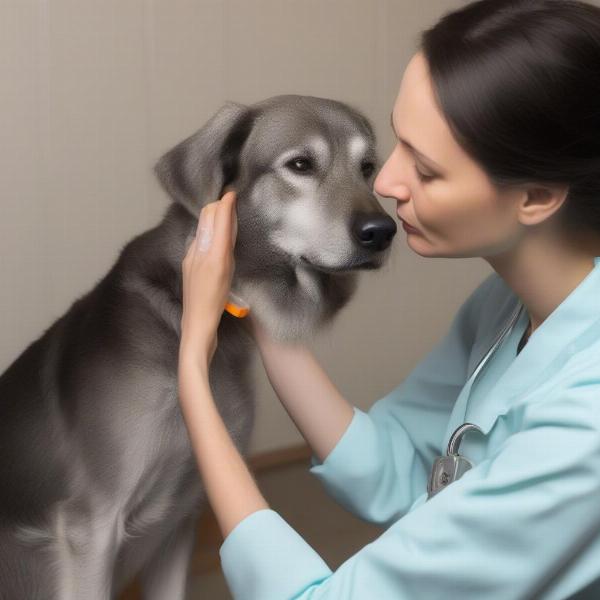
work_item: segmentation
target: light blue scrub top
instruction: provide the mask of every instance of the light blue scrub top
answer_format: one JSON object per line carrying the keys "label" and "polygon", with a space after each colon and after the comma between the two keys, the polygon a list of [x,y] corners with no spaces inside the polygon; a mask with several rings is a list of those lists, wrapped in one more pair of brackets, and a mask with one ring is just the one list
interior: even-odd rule
{"label": "light blue scrub top", "polygon": [[[399,386],[373,404],[367,413],[354,406],[354,416],[346,431],[322,464],[312,455],[310,472],[320,480],[330,496],[358,517],[388,528],[333,572],[319,555],[274,509],[261,509],[247,516],[228,534],[220,548],[222,570],[235,600],[405,600],[450,598],[464,600],[596,600],[600,598],[600,257],[594,258],[594,268],[533,333],[519,355],[516,348],[530,317],[524,309],[517,323],[468,388],[465,383],[520,301],[495,272],[483,281],[460,308],[446,336]],[[470,459],[474,467],[427,502],[426,484],[434,458],[445,453],[451,432],[465,420],[477,424],[484,432],[469,431],[462,440],[460,453]]]}

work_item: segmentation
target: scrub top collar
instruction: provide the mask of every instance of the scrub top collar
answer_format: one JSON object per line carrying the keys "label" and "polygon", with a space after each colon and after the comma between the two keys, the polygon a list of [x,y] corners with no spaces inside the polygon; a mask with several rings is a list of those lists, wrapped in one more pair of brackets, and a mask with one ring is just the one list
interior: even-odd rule
{"label": "scrub top collar", "polygon": [[[498,418],[509,410],[515,398],[525,393],[532,387],[558,371],[571,356],[579,350],[600,338],[600,257],[594,257],[594,267],[578,285],[555,309],[530,336],[528,341],[519,354],[515,355],[513,360],[489,392],[486,398],[471,408],[469,421],[479,426],[485,435],[489,432]],[[518,341],[528,324],[529,315],[523,309],[513,332]],[[513,307],[517,307],[521,300],[514,294]],[[464,399],[468,404],[469,388]]]}

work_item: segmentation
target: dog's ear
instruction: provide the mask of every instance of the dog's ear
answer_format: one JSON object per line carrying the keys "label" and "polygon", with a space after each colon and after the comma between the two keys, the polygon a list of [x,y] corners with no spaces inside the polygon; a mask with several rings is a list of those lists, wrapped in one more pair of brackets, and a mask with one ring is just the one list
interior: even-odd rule
{"label": "dog's ear", "polygon": [[185,206],[192,214],[197,215],[201,207],[220,198],[224,188],[236,178],[239,165],[239,153],[252,128],[254,115],[249,107],[233,102],[226,102],[206,123],[203,127],[162,156],[155,165],[154,171],[162,185],[172,198]]}

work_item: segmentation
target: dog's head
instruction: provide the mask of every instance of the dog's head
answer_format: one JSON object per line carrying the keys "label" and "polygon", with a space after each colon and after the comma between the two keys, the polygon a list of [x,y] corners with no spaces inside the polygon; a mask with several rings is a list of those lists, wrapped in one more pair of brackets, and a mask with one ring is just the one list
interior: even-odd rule
{"label": "dog's head", "polygon": [[281,95],[249,106],[228,102],[198,131],[161,157],[155,168],[158,178],[172,198],[183,205],[195,219],[190,223],[193,228],[203,205],[218,199],[229,189],[236,189],[238,227],[235,258],[236,269],[232,287],[249,302],[255,318],[263,323],[279,339],[298,339],[326,323],[352,297],[359,269],[377,269],[387,260],[391,241],[396,232],[396,223],[382,208],[371,189],[379,164],[374,133],[368,120],[357,110],[341,102],[309,96]]}

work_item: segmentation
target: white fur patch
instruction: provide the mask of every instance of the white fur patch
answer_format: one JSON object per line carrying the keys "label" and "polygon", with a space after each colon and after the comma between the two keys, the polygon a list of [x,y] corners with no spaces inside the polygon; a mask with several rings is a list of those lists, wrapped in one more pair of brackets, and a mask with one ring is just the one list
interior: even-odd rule
{"label": "white fur patch", "polygon": [[321,165],[326,165],[330,159],[330,155],[329,146],[323,138],[315,137],[309,139],[309,144],[314,150],[318,158]]}
{"label": "white fur patch", "polygon": [[358,161],[363,155],[367,147],[367,141],[364,137],[360,136],[354,136],[349,140],[348,145],[348,153],[353,160]]}
{"label": "white fur patch", "polygon": [[318,209],[316,203],[310,199],[310,190],[305,188],[305,192],[299,199],[292,201],[282,211],[281,226],[284,228],[270,232],[271,241],[277,246],[292,255],[298,257],[304,254],[312,247],[318,247],[317,241],[322,231],[322,224],[323,220],[318,213]]}
{"label": "white fur patch", "polygon": [[306,266],[300,264],[295,267],[295,272],[298,280],[303,290],[310,298],[314,303],[318,303],[321,297],[321,294],[316,280],[314,271]]}
{"label": "white fur patch", "polygon": [[280,174],[282,178],[297,190],[303,195],[316,194],[317,182],[314,178],[294,172],[288,169],[282,169]]}
{"label": "white fur patch", "polygon": [[318,205],[310,191],[306,189],[307,193],[292,201],[282,209],[280,227],[270,232],[269,236],[272,243],[286,252],[296,257],[304,256],[311,261],[326,267],[335,267],[348,261],[352,253],[352,244],[349,238],[350,234],[342,220],[333,219],[324,208]]}

